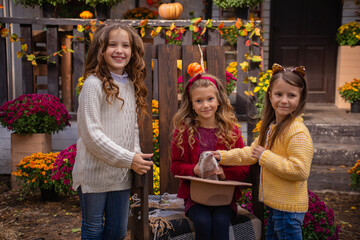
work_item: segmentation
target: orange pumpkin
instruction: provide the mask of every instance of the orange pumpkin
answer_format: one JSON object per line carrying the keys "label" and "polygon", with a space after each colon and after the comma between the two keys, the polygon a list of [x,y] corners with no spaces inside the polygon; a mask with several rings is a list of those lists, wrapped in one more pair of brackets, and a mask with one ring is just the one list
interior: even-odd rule
{"label": "orange pumpkin", "polygon": [[160,5],[158,9],[159,14],[163,19],[167,19],[172,20],[180,18],[182,14],[183,10],[183,8],[181,4],[179,3],[164,3]]}
{"label": "orange pumpkin", "polygon": [[80,13],[80,18],[85,19],[89,19],[93,18],[93,14],[89,11],[84,11]]}
{"label": "orange pumpkin", "polygon": [[203,68],[202,67],[199,63],[195,62],[194,62],[190,64],[189,63],[187,70],[187,72],[190,76],[191,77],[195,76],[196,74],[201,73],[203,72]]}

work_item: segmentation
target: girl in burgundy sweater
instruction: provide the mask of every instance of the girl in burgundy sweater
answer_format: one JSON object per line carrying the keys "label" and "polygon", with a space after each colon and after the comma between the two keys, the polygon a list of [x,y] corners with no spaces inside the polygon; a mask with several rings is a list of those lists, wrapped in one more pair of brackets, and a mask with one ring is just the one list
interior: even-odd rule
{"label": "girl in burgundy sweater", "polygon": [[[200,170],[198,162],[200,154],[204,151],[226,150],[244,147],[240,131],[236,125],[237,120],[233,112],[233,109],[227,97],[225,89],[219,80],[215,76],[208,74],[199,74],[188,81],[183,92],[181,105],[173,120],[175,130],[173,135],[172,146],[172,158],[171,171],[173,175],[188,176],[200,176]],[[195,228],[195,233],[196,239],[229,239],[229,229],[231,218],[236,215],[236,200],[241,196],[241,192],[235,189],[234,197],[230,205],[220,206],[208,206],[196,203],[190,197],[190,180],[181,180],[180,186],[178,192],[178,197],[184,199],[186,215],[193,221]],[[214,172],[220,180],[230,180],[241,181],[245,179],[249,171],[249,166],[221,166]]]}

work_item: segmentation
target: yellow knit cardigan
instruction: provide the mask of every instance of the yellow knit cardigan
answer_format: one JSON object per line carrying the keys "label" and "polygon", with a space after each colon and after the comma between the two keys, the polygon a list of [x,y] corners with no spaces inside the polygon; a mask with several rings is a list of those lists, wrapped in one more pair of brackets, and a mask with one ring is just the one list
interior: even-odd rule
{"label": "yellow knit cardigan", "polygon": [[[291,212],[306,212],[308,209],[308,203],[307,180],[309,176],[313,154],[313,143],[309,132],[303,121],[302,117],[298,116],[291,124],[288,130],[282,135],[276,139],[271,150],[265,150],[261,156],[259,163],[262,169],[260,179],[260,183],[259,198],[269,207],[279,210]],[[239,149],[234,149],[227,151],[219,151],[221,155],[221,159],[220,164],[227,165],[251,165],[256,163],[257,159],[251,157],[252,149],[258,146],[258,138],[250,146]],[[274,131],[275,125],[271,125],[269,135]]]}

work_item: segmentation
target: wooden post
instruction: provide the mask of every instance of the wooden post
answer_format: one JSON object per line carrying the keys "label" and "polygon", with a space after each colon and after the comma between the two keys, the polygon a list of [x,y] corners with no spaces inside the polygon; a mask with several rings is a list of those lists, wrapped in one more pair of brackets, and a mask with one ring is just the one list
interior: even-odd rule
{"label": "wooden post", "polygon": [[[50,57],[50,62],[47,63],[48,71],[48,93],[57,97],[59,97],[59,61],[58,56],[54,56]],[[47,25],[46,35],[47,55],[50,55],[55,52],[58,51],[58,26],[56,25]]]}
{"label": "wooden post", "polygon": [[[26,57],[21,58],[22,64],[22,94],[27,94],[34,93],[33,69],[32,62],[28,61]],[[24,40],[23,44],[27,44],[28,48],[26,52],[31,55],[33,46],[32,39],[32,25],[30,24],[20,24],[20,32],[21,36]]]}
{"label": "wooden post", "polygon": [[[84,72],[85,62],[85,45],[83,41],[79,41],[75,38],[73,42],[73,52],[74,50],[73,57],[73,72],[73,89],[75,90],[76,87],[78,82],[78,79],[82,76]],[[78,107],[78,97],[75,93],[75,91],[74,92],[73,90],[74,99],[74,103],[73,107],[74,107],[73,111],[76,112]],[[84,35],[82,32],[78,32],[77,29],[73,29],[73,35],[79,37],[84,37]]]}
{"label": "wooden post", "polygon": [[179,185],[179,181],[173,177],[170,171],[171,157],[171,141],[172,123],[172,119],[178,108],[178,104],[176,84],[177,76],[177,57],[175,53],[180,46],[172,45],[158,45],[158,55],[157,53],[159,64],[159,125],[160,163],[161,169],[166,169],[166,171],[160,170],[160,193],[176,193]]}
{"label": "wooden post", "polygon": [[226,89],[226,74],[225,51],[225,47],[219,46],[207,46],[206,50],[207,60],[207,72],[210,74],[214,75],[219,78],[219,79],[222,83],[225,89]]}
{"label": "wooden post", "polygon": [[[63,55],[61,59],[61,82],[62,98],[62,102],[68,111],[69,111],[73,110],[71,108],[74,97],[72,93],[73,93],[72,82],[72,59],[71,52],[61,54]],[[71,39],[67,38],[66,35],[70,27],[71,31],[72,30],[72,26],[63,26],[65,32],[62,32],[60,36],[61,46],[65,46],[70,49],[71,47]]]}

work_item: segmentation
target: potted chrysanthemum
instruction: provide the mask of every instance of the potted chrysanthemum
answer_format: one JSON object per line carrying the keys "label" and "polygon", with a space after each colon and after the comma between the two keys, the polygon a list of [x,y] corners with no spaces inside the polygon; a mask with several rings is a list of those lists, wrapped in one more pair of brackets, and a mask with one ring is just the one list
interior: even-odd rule
{"label": "potted chrysanthemum", "polygon": [[[325,203],[319,199],[319,197],[314,193],[308,190],[309,202],[309,206],[308,210],[305,215],[302,227],[303,237],[304,240],[322,239],[335,240],[339,239],[340,226],[335,224],[334,213],[331,208],[327,207]],[[248,211],[253,212],[251,200],[252,200],[252,194],[251,189],[244,189],[243,192],[242,197],[239,201],[240,206]],[[267,223],[268,210],[265,205],[264,220],[264,224],[266,227]]]}
{"label": "potted chrysanthemum", "polygon": [[[24,94],[13,100],[7,102],[2,106],[0,108],[0,124],[12,132],[11,137],[11,170],[16,171],[15,167],[20,161],[23,158],[30,155],[35,152],[40,152],[47,153],[51,151],[51,134],[52,134],[60,131],[71,125],[69,121],[71,117],[65,107],[56,96],[48,94]],[[17,187],[15,179],[12,176],[12,187],[15,188]]]}
{"label": "potted chrysanthemum", "polygon": [[354,113],[360,113],[360,79],[356,79],[356,78],[351,82],[349,83],[347,82],[342,86],[338,88],[339,93],[342,98],[346,101],[348,101],[351,105],[351,112]]}
{"label": "potted chrysanthemum", "polygon": [[77,148],[75,143],[64,150],[59,153],[56,157],[53,167],[51,177],[51,179],[55,187],[55,190],[60,193],[69,194],[73,194],[77,192],[72,188],[72,172],[75,161],[76,153]]}
{"label": "potted chrysanthemum", "polygon": [[33,153],[32,155],[24,157],[16,166],[16,170],[12,172],[12,175],[16,177],[17,181],[20,183],[21,189],[25,194],[27,194],[36,190],[39,189],[41,193],[43,201],[53,200],[57,200],[57,194],[55,193],[54,184],[51,179],[51,175],[53,167],[54,162],[58,153],[52,153],[54,152],[47,153],[43,153],[39,152],[37,153]]}

